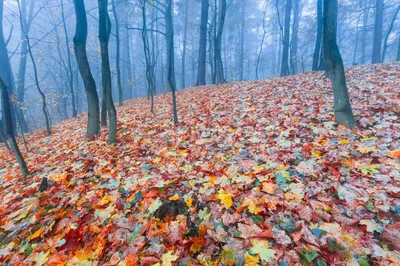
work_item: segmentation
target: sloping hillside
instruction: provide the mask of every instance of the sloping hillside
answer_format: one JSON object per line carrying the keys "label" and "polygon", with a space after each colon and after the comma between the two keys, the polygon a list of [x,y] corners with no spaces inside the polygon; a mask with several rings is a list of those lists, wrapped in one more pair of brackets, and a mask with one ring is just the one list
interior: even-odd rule
{"label": "sloping hillside", "polygon": [[[346,264],[357,265],[400,264],[399,228],[400,221],[400,63],[354,67],[347,71],[349,90],[358,125],[352,130],[337,126],[334,122],[332,94],[329,81],[322,78],[322,73],[309,73],[286,78],[187,89],[178,93],[180,126],[172,125],[170,95],[156,96],[156,114],[150,114],[147,98],[130,101],[118,110],[118,143],[115,147],[106,145],[107,130],[103,129],[99,138],[89,141],[85,139],[85,116],[54,125],[52,137],[45,137],[43,132],[35,132],[27,136],[30,152],[22,150],[32,174],[22,182],[17,165],[11,153],[1,147],[0,154],[0,263],[8,265],[104,265],[218,265],[252,265],[274,263],[293,265],[300,261],[306,265]],[[50,187],[43,193],[38,192],[43,176],[50,180]]]}

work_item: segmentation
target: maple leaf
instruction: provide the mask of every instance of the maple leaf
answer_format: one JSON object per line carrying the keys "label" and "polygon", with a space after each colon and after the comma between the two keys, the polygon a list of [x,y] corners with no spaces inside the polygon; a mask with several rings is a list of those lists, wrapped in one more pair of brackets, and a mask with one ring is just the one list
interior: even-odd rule
{"label": "maple leaf", "polygon": [[226,209],[229,209],[231,207],[233,203],[232,199],[232,195],[229,193],[227,193],[222,190],[220,190],[218,194],[217,193],[216,198],[220,200],[224,205]]}
{"label": "maple leaf", "polygon": [[44,230],[45,228],[43,227],[39,229],[28,238],[28,240],[31,240],[36,238],[40,236]]}
{"label": "maple leaf", "polygon": [[251,255],[256,255],[258,254],[261,260],[268,262],[272,262],[272,260],[274,256],[274,250],[269,248],[269,242],[267,241],[257,240],[253,240],[252,243],[252,248],[247,252]]}
{"label": "maple leaf", "polygon": [[50,252],[51,251],[43,252],[45,251],[41,251],[41,252],[36,254],[33,260],[35,261],[37,266],[41,266],[45,264],[47,262]]}
{"label": "maple leaf", "polygon": [[161,260],[161,266],[170,266],[174,265],[171,263],[175,261],[180,257],[178,256],[173,254],[173,251],[170,251],[162,255]]}
{"label": "maple leaf", "polygon": [[176,201],[180,199],[180,196],[178,194],[174,194],[176,195],[169,197],[169,200],[172,201]]}

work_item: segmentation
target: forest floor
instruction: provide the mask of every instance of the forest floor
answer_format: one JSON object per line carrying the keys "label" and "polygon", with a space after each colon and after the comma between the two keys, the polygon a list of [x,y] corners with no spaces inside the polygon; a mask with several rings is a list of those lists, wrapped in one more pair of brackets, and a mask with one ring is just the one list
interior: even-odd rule
{"label": "forest floor", "polygon": [[[51,137],[46,137],[43,130],[27,135],[29,153],[20,145],[32,174],[23,182],[13,155],[2,147],[0,153],[0,263],[7,265],[253,265],[267,264],[292,265],[300,263],[304,265],[400,265],[400,63],[358,66],[346,70],[353,109],[358,123],[352,130],[335,125],[330,81],[322,78],[322,72],[303,74],[286,78],[200,87],[179,91],[178,98],[180,125],[172,125],[171,98],[169,94],[156,96],[156,114],[149,113],[149,102],[145,98],[128,101],[118,109],[118,145],[106,145],[107,129],[103,128],[99,137],[89,141],[85,137],[86,115],[75,118],[53,126]],[[49,188],[44,192],[38,192],[43,177],[49,178]]]}

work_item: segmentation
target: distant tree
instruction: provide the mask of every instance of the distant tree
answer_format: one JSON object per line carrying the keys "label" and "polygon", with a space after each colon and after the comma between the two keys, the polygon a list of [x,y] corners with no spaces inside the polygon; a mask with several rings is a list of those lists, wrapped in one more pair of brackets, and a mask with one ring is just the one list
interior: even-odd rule
{"label": "distant tree", "polygon": [[111,74],[108,48],[111,31],[111,24],[107,8],[108,6],[108,0],[98,0],[99,16],[99,36],[101,52],[101,65],[103,93],[103,97],[107,110],[109,118],[108,139],[108,143],[112,144],[117,142],[116,136],[117,128],[117,116],[115,107],[113,102],[112,95],[112,89]]}
{"label": "distant tree", "polygon": [[219,15],[217,26],[217,30],[214,42],[214,53],[216,69],[216,82],[217,84],[224,83],[225,81],[224,68],[222,58],[222,38],[224,27],[226,14],[227,6],[226,0],[220,0],[219,9],[218,7],[219,13],[218,11]]}
{"label": "distant tree", "polygon": [[21,122],[21,129],[23,133],[28,132],[28,125],[25,118],[24,113],[21,108],[24,102],[25,98],[25,81],[27,61],[28,52],[28,48],[26,36],[24,32],[29,33],[33,18],[34,5],[35,1],[32,0],[27,3],[27,0],[21,0],[21,18],[23,30],[21,30],[20,45],[20,53],[19,68],[17,78],[17,91],[16,89],[17,94],[18,104],[16,107],[16,111],[19,118]]}
{"label": "distant tree", "polygon": [[289,74],[289,56],[290,36],[290,26],[291,18],[292,4],[292,0],[286,0],[285,15],[284,31],[283,40],[282,65],[281,63],[281,77],[290,75]]}
{"label": "distant tree", "polygon": [[382,56],[382,62],[385,62],[385,59],[388,46],[388,41],[390,36],[393,29],[394,24],[397,18],[398,14],[400,10],[400,4],[395,11],[394,15],[391,21],[388,31],[384,40]]}
{"label": "distant tree", "polygon": [[293,11],[294,15],[293,16],[292,37],[291,44],[291,55],[290,59],[292,71],[293,75],[298,73],[298,51],[299,35],[300,15],[300,0],[294,0],[294,4]]}
{"label": "distant tree", "polygon": [[262,53],[264,46],[264,44],[267,32],[266,27],[266,16],[267,12],[268,4],[265,5],[265,11],[264,9],[262,24],[263,30],[263,34],[261,43],[260,48],[258,54],[256,66],[256,78],[258,81],[259,77],[259,67]]}
{"label": "distant tree", "polygon": [[337,24],[338,4],[338,0],[324,0],[323,13],[324,20],[323,27],[324,56],[327,69],[332,82],[332,86],[334,98],[334,110],[337,123],[344,125],[350,128],[352,127],[355,121],[353,115],[347,88],[343,62],[337,43]]}
{"label": "distant tree", "polygon": [[115,23],[115,28],[116,48],[116,64],[117,82],[119,101],[119,105],[122,106],[123,104],[123,92],[121,78],[120,54],[120,31],[118,15],[117,14],[115,0],[111,0],[112,6],[112,10]]}
{"label": "distant tree", "polygon": [[85,5],[83,0],[74,0],[75,11],[76,15],[76,27],[74,39],[74,48],[79,70],[83,81],[86,92],[88,107],[88,113],[87,136],[89,138],[99,133],[100,129],[100,120],[99,99],[96,88],[96,84],[91,71],[87,55],[86,49],[87,35],[88,29]]}
{"label": "distant tree", "polygon": [[168,79],[169,88],[171,89],[172,97],[173,111],[173,115],[174,123],[177,124],[178,122],[177,108],[176,97],[176,82],[175,78],[174,45],[174,34],[172,14],[173,6],[173,0],[166,0],[165,7],[165,26],[166,32],[165,32],[167,52]]}
{"label": "distant tree", "polygon": [[[188,25],[188,17],[189,5],[188,0],[184,1],[185,11],[184,17],[185,15],[184,24],[184,29],[182,47],[183,45],[182,52],[182,63],[181,65],[182,69],[181,70],[182,72],[181,87],[184,88],[186,87],[186,61],[187,45]],[[207,34],[207,32],[204,33]]]}
{"label": "distant tree", "polygon": [[[2,98],[3,111],[3,115],[5,120],[6,132],[8,136],[10,143],[11,148],[13,151],[21,170],[22,177],[25,178],[29,173],[26,163],[21,153],[15,138],[14,133],[12,121],[11,105],[11,101],[7,87],[4,83],[2,78],[0,76],[0,86]],[[2,9],[3,1],[4,0],[0,0],[0,9]]]}
{"label": "distant tree", "polygon": [[361,64],[365,64],[366,60],[365,61],[366,55],[367,38],[368,28],[368,24],[370,4],[370,0],[365,0],[363,1],[363,5],[362,26],[362,32],[363,30],[361,37],[361,61],[360,59]]}
{"label": "distant tree", "polygon": [[396,60],[399,61],[400,61],[400,31],[398,35],[399,35],[398,45],[397,54]]}
{"label": "distant tree", "polygon": [[245,37],[246,17],[246,5],[249,3],[245,0],[241,0],[241,11],[240,20],[241,18],[240,27],[240,37],[239,48],[240,46],[239,53],[239,80],[242,81],[244,80],[244,58],[245,54],[244,50],[245,42]]}
{"label": "distant tree", "polygon": [[376,0],[375,19],[374,36],[373,47],[372,62],[373,64],[382,62],[382,52],[381,54],[382,46],[382,36],[383,20],[384,0]]}
{"label": "distant tree", "polygon": [[208,16],[209,4],[209,0],[202,0],[201,5],[201,14],[200,31],[199,52],[198,69],[198,73],[196,85],[198,86],[207,84],[206,83],[206,67],[207,45],[207,30]]}
{"label": "distant tree", "polygon": [[50,117],[47,108],[46,96],[41,88],[39,79],[38,75],[38,71],[35,58],[34,58],[31,45],[30,40],[28,35],[24,30],[23,24],[21,18],[21,6],[19,0],[17,0],[18,8],[20,16],[20,25],[22,30],[25,35],[25,36],[27,43],[28,53],[29,53],[34,72],[34,78],[37,89],[41,97],[42,103],[42,109],[44,116],[47,136],[51,136],[50,121]]}
{"label": "distant tree", "polygon": [[314,52],[313,56],[312,69],[314,71],[318,70],[319,66],[320,56],[322,43],[323,25],[323,0],[317,0],[317,34]]}
{"label": "distant tree", "polygon": [[75,97],[74,84],[74,72],[72,68],[72,63],[71,54],[69,46],[69,36],[66,24],[66,21],[64,9],[64,5],[63,0],[61,0],[61,12],[63,25],[65,40],[67,58],[68,82],[70,88],[72,109],[72,116],[75,117],[77,116],[76,101]]}

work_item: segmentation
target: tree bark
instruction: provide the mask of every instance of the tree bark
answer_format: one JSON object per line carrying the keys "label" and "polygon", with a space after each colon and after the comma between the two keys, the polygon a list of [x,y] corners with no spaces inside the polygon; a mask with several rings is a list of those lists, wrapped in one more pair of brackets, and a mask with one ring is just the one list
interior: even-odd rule
{"label": "tree bark", "polygon": [[382,34],[383,22],[383,18],[384,0],[376,0],[375,21],[374,36],[373,49],[372,60],[372,64],[379,63],[380,63],[382,59],[381,57],[382,53],[381,54],[382,46]]}
{"label": "tree bark", "polygon": [[108,5],[108,0],[98,0],[99,14],[99,36],[101,52],[102,70],[103,99],[106,107],[109,118],[108,139],[108,144],[112,144],[117,142],[116,136],[117,128],[117,116],[115,107],[113,102],[112,95],[112,87],[110,65],[108,48],[111,30],[111,24],[107,9]]}
{"label": "tree bark", "polygon": [[172,12],[173,0],[166,0],[165,7],[165,16],[166,40],[168,68],[168,83],[171,90],[172,95],[173,113],[173,119],[175,124],[179,123],[178,122],[177,108],[176,99],[176,87],[175,74],[174,51],[174,33],[172,16]]}
{"label": "tree bark", "polygon": [[325,63],[328,70],[329,75],[331,79],[334,98],[334,110],[337,123],[344,125],[350,128],[353,126],[355,121],[353,115],[347,88],[343,62],[337,43],[337,24],[338,4],[338,0],[324,0],[323,14],[324,14],[323,32],[324,50]]}
{"label": "tree bark", "polygon": [[123,106],[123,92],[121,80],[121,76],[120,57],[120,33],[119,22],[116,10],[115,0],[111,0],[112,6],[112,10],[114,18],[115,24],[115,29],[116,35],[115,33],[116,43],[116,62],[117,82],[119,100],[119,106]]}
{"label": "tree bark", "polygon": [[398,45],[397,54],[396,61],[400,61],[400,34],[399,32],[399,36]]}
{"label": "tree bark", "polygon": [[288,76],[289,74],[289,55],[290,35],[290,24],[291,18],[292,0],[286,0],[285,15],[284,35],[283,40],[283,51],[282,56],[281,73],[281,77]]}
{"label": "tree bark", "polygon": [[263,34],[261,43],[257,59],[256,68],[256,79],[259,80],[259,66],[262,53],[264,45],[265,39],[267,33],[266,28],[266,14],[268,6],[268,4],[266,4],[265,9],[263,15],[263,19],[262,23],[263,27]]}
{"label": "tree bark", "polygon": [[[18,146],[14,135],[14,131],[12,121],[11,105],[11,101],[9,93],[6,84],[4,84],[3,80],[0,76],[0,88],[2,92],[2,98],[3,112],[4,110],[3,116],[5,120],[6,132],[9,138],[10,142],[11,149],[12,149],[19,165],[21,172],[23,178],[25,178],[29,173],[26,163],[22,155]],[[2,12],[3,0],[0,0],[0,16],[2,16]]]}
{"label": "tree bark", "polygon": [[88,29],[86,13],[85,7],[84,0],[74,0],[75,11],[76,15],[76,27],[74,39],[74,47],[76,58],[78,65],[79,71],[83,81],[86,93],[88,106],[88,113],[87,136],[89,138],[99,133],[100,129],[100,120],[99,99],[96,88],[96,84],[91,71],[87,55],[86,49],[87,35]]}
{"label": "tree bark", "polygon": [[315,47],[314,51],[313,58],[312,70],[314,71],[318,70],[319,62],[320,55],[322,42],[323,26],[323,0],[317,0],[317,34]]}
{"label": "tree bark", "polygon": [[365,64],[366,52],[367,35],[368,31],[367,30],[369,15],[369,1],[371,0],[366,0],[362,2],[364,2],[363,9],[363,18],[362,16],[363,22],[363,32],[361,40],[361,61],[360,59],[361,64]]}
{"label": "tree bark", "polygon": [[206,67],[207,45],[207,30],[208,16],[209,4],[209,0],[202,0],[201,6],[201,12],[200,33],[199,51],[198,70],[198,75],[196,85],[198,86],[205,85],[206,83]]}

